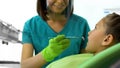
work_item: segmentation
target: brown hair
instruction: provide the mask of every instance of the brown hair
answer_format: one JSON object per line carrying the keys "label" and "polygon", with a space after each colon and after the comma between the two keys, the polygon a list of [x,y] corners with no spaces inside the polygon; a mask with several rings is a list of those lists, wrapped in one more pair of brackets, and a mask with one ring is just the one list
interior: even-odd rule
{"label": "brown hair", "polygon": [[[48,17],[45,15],[47,15],[47,11],[46,0],[37,0],[37,13],[44,19],[42,20],[46,20],[44,21],[48,20]],[[68,8],[71,7],[72,1],[74,0],[69,0],[69,4],[67,8],[69,9],[65,9],[66,13],[65,11],[66,16],[68,16],[72,14],[73,12],[73,5],[71,9]],[[71,12],[71,10],[72,10],[72,11]],[[67,14],[68,13],[70,14]]]}
{"label": "brown hair", "polygon": [[106,23],[105,24],[107,28],[106,30],[106,34],[112,34],[114,38],[115,41],[113,42],[117,43],[120,42],[120,15],[116,14],[117,13],[113,13],[108,15],[104,18],[104,20]]}

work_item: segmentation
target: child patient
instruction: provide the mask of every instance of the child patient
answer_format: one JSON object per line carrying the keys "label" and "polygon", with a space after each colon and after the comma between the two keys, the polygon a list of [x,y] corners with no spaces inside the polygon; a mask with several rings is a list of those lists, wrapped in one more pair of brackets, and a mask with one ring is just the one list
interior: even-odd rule
{"label": "child patient", "polygon": [[88,38],[88,42],[86,48],[87,53],[82,54],[72,55],[56,61],[47,66],[47,68],[76,68],[82,63],[86,61],[98,53],[114,45],[115,44],[119,43],[120,41],[120,15],[116,14],[117,13],[114,13],[110,14],[104,17],[96,24],[95,29],[89,32],[88,35],[89,35]]}

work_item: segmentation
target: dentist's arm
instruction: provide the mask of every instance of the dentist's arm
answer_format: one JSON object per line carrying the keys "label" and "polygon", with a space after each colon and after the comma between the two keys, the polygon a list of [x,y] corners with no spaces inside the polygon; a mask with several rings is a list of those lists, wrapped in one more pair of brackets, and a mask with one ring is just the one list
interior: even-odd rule
{"label": "dentist's arm", "polygon": [[21,63],[21,68],[40,68],[47,63],[39,52],[37,55],[33,56],[33,48],[32,44],[23,44],[22,52]]}
{"label": "dentist's arm", "polygon": [[47,62],[51,61],[56,57],[62,53],[70,44],[70,40],[64,37],[66,36],[63,35],[58,35],[58,36],[54,38],[49,40],[49,43],[47,47],[40,52],[40,53],[33,57],[33,48],[31,44],[24,44],[23,47],[22,57],[21,64],[21,68],[39,68],[46,64]]}

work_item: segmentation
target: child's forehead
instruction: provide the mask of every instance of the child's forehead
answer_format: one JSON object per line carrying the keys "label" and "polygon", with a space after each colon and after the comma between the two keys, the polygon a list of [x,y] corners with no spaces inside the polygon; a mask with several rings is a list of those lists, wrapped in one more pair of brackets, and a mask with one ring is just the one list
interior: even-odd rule
{"label": "child's forehead", "polygon": [[104,24],[104,20],[102,19],[99,21],[98,22],[96,25],[97,26]]}

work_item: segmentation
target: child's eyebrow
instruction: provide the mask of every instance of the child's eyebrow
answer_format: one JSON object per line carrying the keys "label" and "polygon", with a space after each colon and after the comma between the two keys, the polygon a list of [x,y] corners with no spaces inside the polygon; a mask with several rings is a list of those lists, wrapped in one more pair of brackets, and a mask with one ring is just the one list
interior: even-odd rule
{"label": "child's eyebrow", "polygon": [[97,27],[98,27],[98,23],[94,26]]}
{"label": "child's eyebrow", "polygon": [[94,25],[97,26],[99,24]]}

